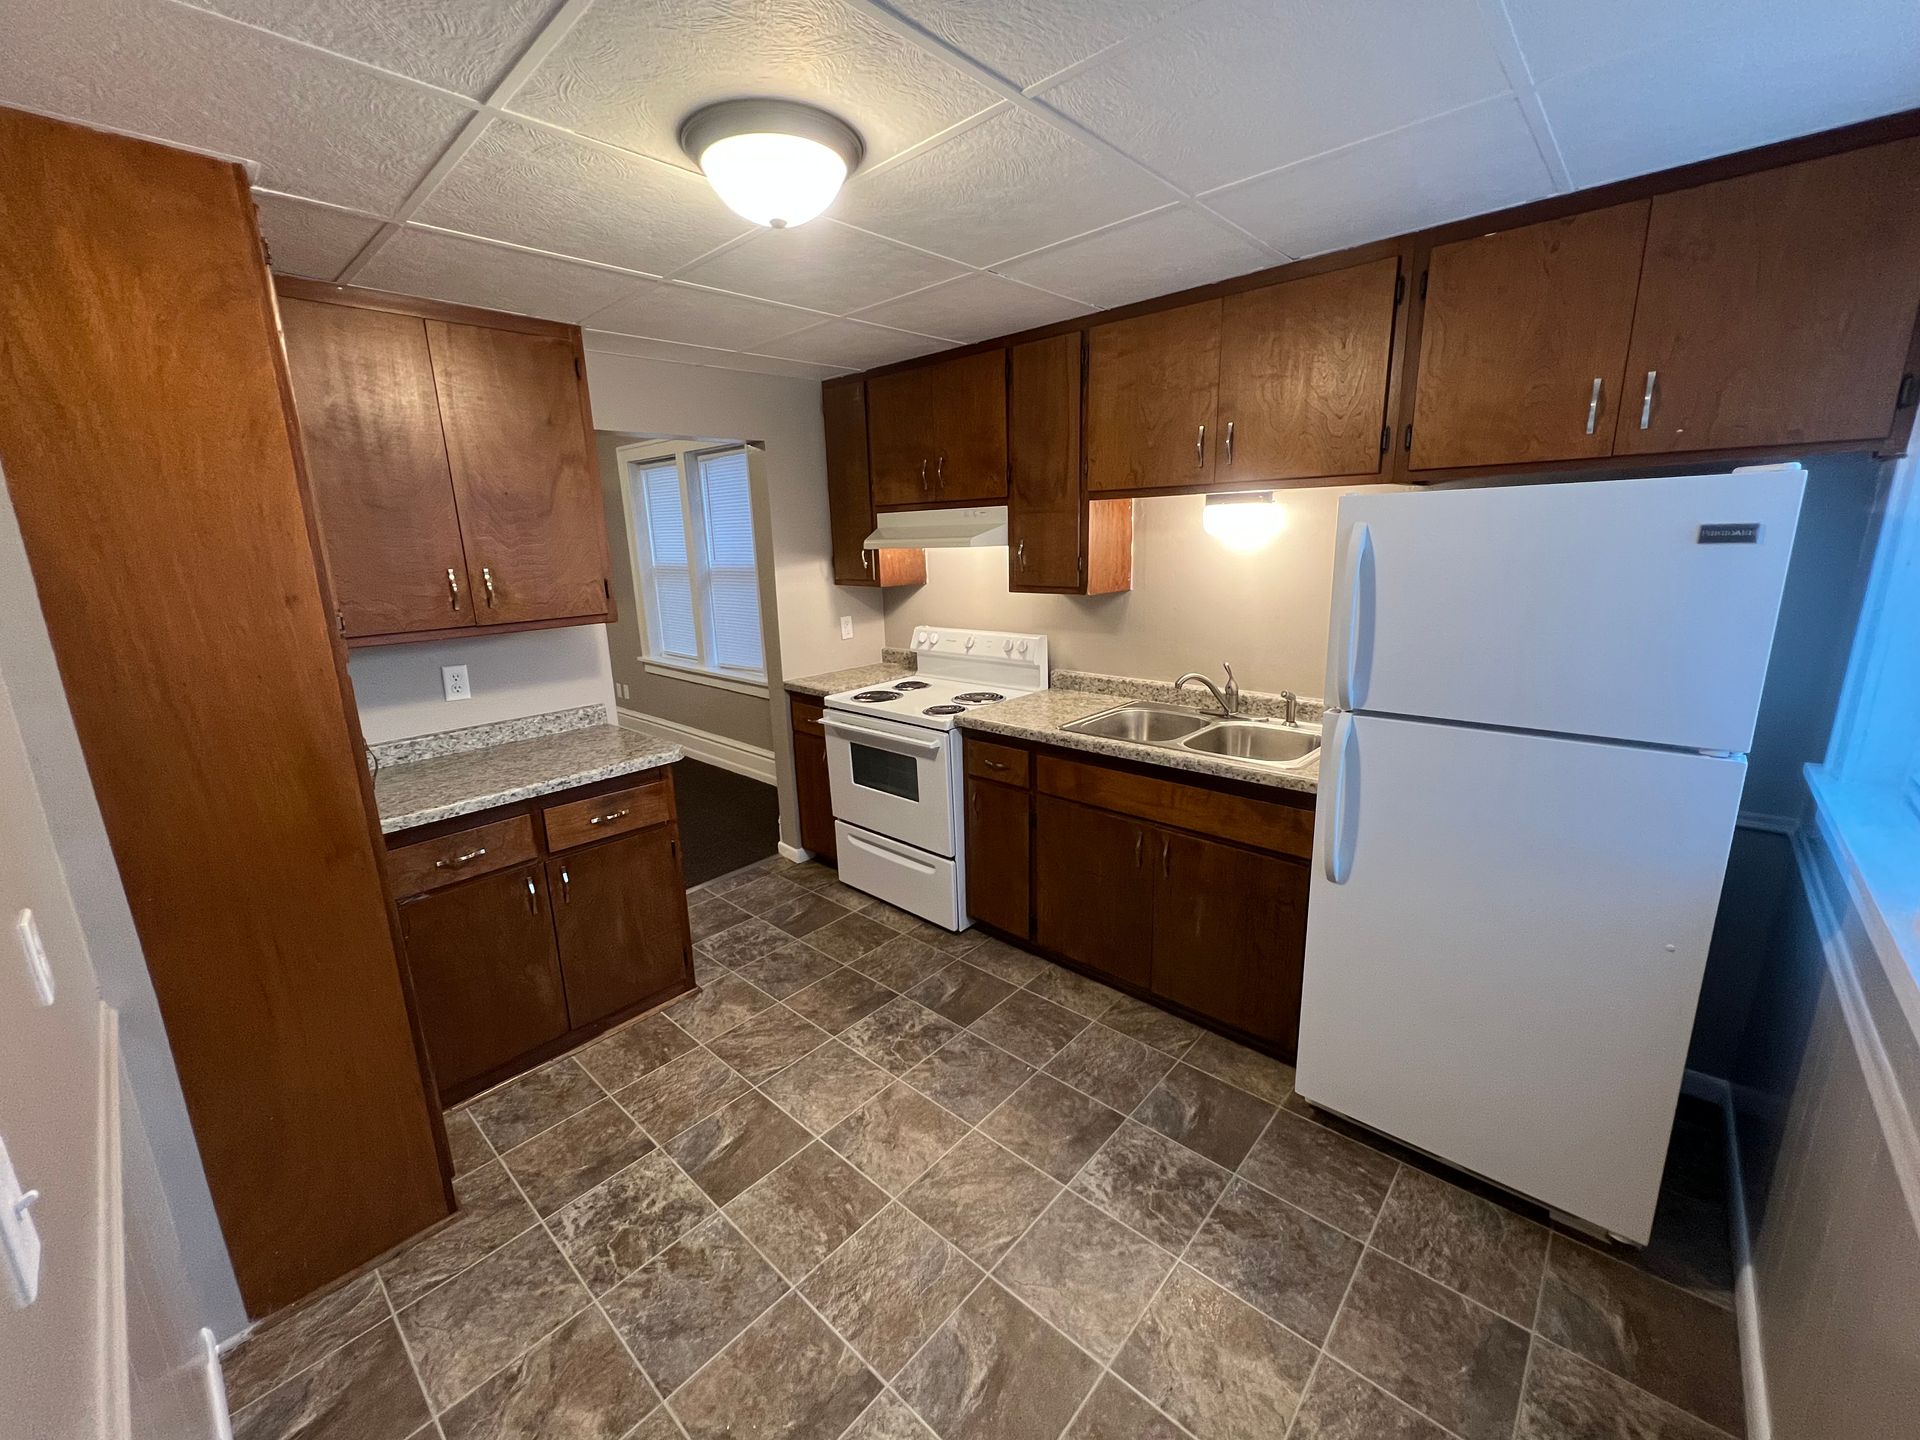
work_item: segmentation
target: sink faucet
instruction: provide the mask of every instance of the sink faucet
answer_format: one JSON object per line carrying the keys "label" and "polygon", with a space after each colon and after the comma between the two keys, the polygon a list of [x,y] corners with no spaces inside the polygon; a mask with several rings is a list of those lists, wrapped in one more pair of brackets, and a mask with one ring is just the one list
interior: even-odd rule
{"label": "sink faucet", "polygon": [[1279,694],[1283,704],[1283,723],[1289,726],[1297,726],[1299,722],[1299,703],[1297,694],[1290,690],[1284,690]]}
{"label": "sink faucet", "polygon": [[1240,693],[1230,663],[1222,661],[1227,683],[1223,692],[1210,678],[1199,672],[1187,672],[1174,681],[1174,689],[1178,691],[1186,687],[1189,682],[1197,681],[1211,693],[1223,716],[1232,717],[1237,713]]}

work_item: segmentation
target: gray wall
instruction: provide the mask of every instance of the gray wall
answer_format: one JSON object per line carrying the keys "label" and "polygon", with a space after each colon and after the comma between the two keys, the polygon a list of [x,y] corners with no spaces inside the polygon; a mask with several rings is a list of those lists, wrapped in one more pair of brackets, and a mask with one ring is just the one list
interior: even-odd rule
{"label": "gray wall", "polygon": [[[365,740],[370,744],[592,705],[612,707],[614,695],[605,625],[587,625],[454,640],[381,646],[351,652],[348,665]],[[441,666],[466,664],[472,698],[454,703],[444,699]]]}

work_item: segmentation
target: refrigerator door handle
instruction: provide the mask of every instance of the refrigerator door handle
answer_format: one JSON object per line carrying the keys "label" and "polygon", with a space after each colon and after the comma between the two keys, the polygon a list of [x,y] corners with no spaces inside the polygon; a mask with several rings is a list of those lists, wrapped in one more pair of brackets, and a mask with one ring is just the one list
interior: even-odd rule
{"label": "refrigerator door handle", "polygon": [[[1349,774],[1358,753],[1354,717],[1346,712],[1337,716],[1330,749],[1334,760],[1328,810],[1331,826],[1324,853],[1324,873],[1328,882],[1337,885],[1345,883],[1351,870],[1354,846],[1353,827],[1349,820]],[[1323,768],[1323,782],[1328,778]]]}
{"label": "refrigerator door handle", "polygon": [[1363,633],[1371,617],[1362,613],[1372,553],[1370,526],[1358,521],[1348,531],[1343,549],[1336,591],[1335,633],[1331,650],[1334,667],[1333,704],[1335,708],[1350,710],[1358,707],[1359,661]]}

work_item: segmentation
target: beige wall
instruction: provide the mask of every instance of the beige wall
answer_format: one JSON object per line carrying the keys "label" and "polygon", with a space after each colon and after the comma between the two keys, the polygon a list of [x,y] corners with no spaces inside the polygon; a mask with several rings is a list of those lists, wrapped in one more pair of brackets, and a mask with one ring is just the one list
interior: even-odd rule
{"label": "beige wall", "polygon": [[[614,696],[606,626],[588,625],[455,640],[374,647],[351,652],[349,667],[365,739],[369,744],[537,715],[587,705],[613,706]],[[441,666],[466,664],[472,698],[457,703],[444,700]]]}
{"label": "beige wall", "polygon": [[[624,477],[616,452],[624,445],[647,442],[648,437],[601,430],[596,435],[617,617],[607,630],[613,681],[628,688],[626,698],[618,702],[624,709],[714,734],[741,744],[771,750],[773,705],[769,700],[646,670],[642,660],[645,620],[632,561],[633,541],[622,496]],[[750,455],[749,472],[755,483],[755,541],[764,589],[772,568],[770,539],[763,518],[764,458]],[[727,436],[702,441],[656,442],[661,451],[701,448]],[[771,630],[763,602],[763,634]]]}

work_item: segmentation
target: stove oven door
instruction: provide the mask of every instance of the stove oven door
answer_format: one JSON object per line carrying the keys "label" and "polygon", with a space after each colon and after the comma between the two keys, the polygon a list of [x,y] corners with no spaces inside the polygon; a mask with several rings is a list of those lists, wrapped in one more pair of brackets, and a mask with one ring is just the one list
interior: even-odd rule
{"label": "stove oven door", "polygon": [[927,729],[869,715],[852,716],[831,710],[824,715],[833,812],[837,819],[945,857],[954,857],[957,846],[957,746],[953,732]]}

